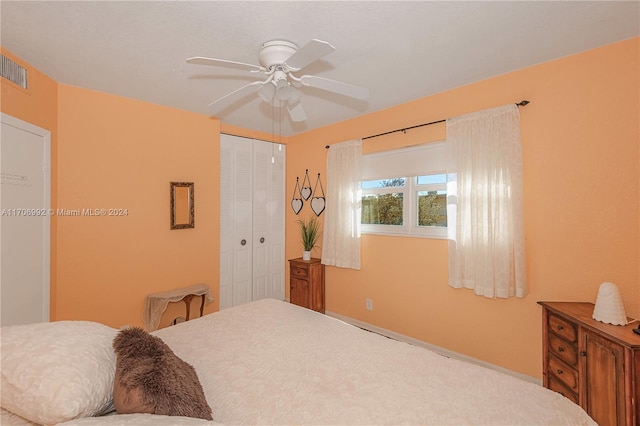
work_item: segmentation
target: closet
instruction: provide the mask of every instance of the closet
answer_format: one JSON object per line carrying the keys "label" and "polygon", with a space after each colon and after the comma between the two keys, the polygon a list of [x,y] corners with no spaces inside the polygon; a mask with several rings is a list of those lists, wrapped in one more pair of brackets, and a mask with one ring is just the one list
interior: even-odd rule
{"label": "closet", "polygon": [[274,298],[283,300],[285,296],[285,168],[286,150],[284,145],[231,135],[221,134],[220,141],[220,290],[219,296],[220,310],[264,298]]}

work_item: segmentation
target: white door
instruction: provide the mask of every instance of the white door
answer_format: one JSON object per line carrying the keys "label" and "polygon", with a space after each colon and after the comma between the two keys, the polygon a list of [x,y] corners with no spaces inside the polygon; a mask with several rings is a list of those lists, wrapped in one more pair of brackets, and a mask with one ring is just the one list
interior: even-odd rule
{"label": "white door", "polygon": [[267,290],[269,286],[269,253],[270,235],[268,210],[269,206],[270,172],[271,150],[271,144],[266,142],[254,141],[253,146],[253,196],[252,225],[253,229],[252,292],[255,300],[267,297]]}
{"label": "white door", "polygon": [[0,257],[0,326],[15,325],[49,321],[50,292],[49,288],[50,272],[50,176],[50,132],[2,113],[0,137],[0,238],[1,242]]}
{"label": "white door", "polygon": [[252,182],[252,140],[235,136],[221,135],[220,146],[220,264],[220,309],[246,303],[252,300]]}
{"label": "white door", "polygon": [[234,196],[233,239],[231,249],[233,253],[233,306],[242,304],[252,301],[252,254],[253,250],[252,243],[252,195],[253,191],[252,178],[252,140],[236,137],[233,142],[234,146],[234,168],[233,172],[234,180],[233,184]]}
{"label": "white door", "polygon": [[[221,169],[220,210],[220,310],[229,307],[268,297],[284,299],[284,163],[285,155],[284,146],[231,135],[221,135],[220,146]],[[280,175],[274,178],[274,173]]]}
{"label": "white door", "polygon": [[253,226],[254,233],[253,288],[254,300],[265,298],[273,298],[284,300],[284,261],[285,213],[284,209],[285,201],[285,145],[256,141],[254,145],[254,193]]}

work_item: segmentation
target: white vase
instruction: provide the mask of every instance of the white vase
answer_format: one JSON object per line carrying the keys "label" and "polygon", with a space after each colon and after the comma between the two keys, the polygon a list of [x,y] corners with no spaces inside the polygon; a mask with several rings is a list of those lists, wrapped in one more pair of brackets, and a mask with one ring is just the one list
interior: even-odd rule
{"label": "white vase", "polygon": [[311,252],[309,251],[303,251],[303,255],[302,259],[306,261],[310,260],[311,258]]}

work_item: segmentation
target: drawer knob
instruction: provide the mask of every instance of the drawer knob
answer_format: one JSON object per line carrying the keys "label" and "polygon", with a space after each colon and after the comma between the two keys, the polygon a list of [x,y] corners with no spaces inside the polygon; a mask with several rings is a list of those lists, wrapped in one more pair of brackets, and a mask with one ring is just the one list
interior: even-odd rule
{"label": "drawer knob", "polygon": [[562,353],[563,352],[566,350],[562,347],[558,347],[558,352]]}
{"label": "drawer knob", "polygon": [[557,329],[560,330],[560,331],[564,329],[565,328],[561,325],[557,325]]}
{"label": "drawer knob", "polygon": [[580,354],[582,357],[586,357],[587,354],[586,351],[581,351]]}
{"label": "drawer knob", "polygon": [[562,373],[563,375],[563,370],[559,369],[557,369],[557,374],[561,375]]}

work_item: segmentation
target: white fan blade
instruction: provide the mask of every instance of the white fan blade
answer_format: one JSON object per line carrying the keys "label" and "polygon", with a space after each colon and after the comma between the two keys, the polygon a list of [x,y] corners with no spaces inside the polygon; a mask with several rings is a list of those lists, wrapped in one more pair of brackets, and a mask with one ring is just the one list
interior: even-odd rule
{"label": "white fan blade", "polygon": [[248,84],[239,88],[216,100],[212,102],[207,106],[214,107],[219,110],[227,106],[234,101],[250,93],[257,91],[262,87],[263,83],[262,81],[257,81]]}
{"label": "white fan blade", "polygon": [[369,89],[334,80],[328,79],[321,77],[309,75],[300,76],[300,81],[303,85],[317,88],[329,91],[362,100],[369,98]]}
{"label": "white fan blade", "polygon": [[336,48],[327,42],[315,39],[312,40],[293,54],[285,61],[284,65],[292,71],[297,71],[326,55],[334,51]]}
{"label": "white fan blade", "polygon": [[212,58],[200,57],[189,58],[186,62],[191,64],[206,65],[217,66],[249,71],[256,72],[266,71],[266,69],[260,66],[244,63],[226,60]]}
{"label": "white fan blade", "polygon": [[306,120],[307,116],[302,106],[302,102],[297,102],[295,105],[291,106],[288,105],[287,108],[292,121],[297,122],[301,122]]}

